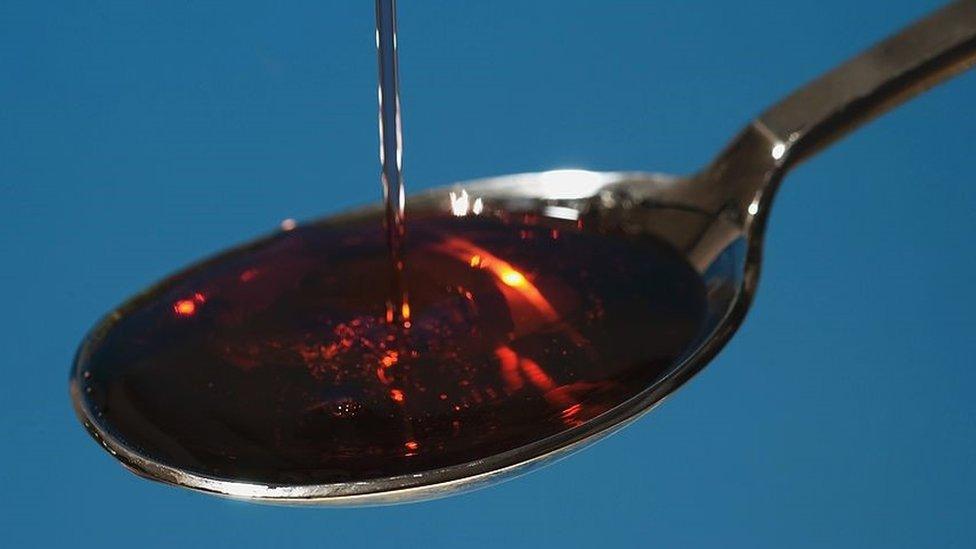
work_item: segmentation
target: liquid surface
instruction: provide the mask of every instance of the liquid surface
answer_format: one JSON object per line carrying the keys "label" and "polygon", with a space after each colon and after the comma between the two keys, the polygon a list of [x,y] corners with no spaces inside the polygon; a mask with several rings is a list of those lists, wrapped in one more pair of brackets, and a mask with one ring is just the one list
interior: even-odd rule
{"label": "liquid surface", "polygon": [[405,252],[409,265],[404,281],[412,296],[402,324],[388,322],[389,254],[379,215],[303,226],[225,254],[170,279],[121,309],[120,316],[97,328],[79,356],[74,374],[85,404],[98,426],[144,457],[202,475],[275,484],[318,484],[384,478],[466,463],[529,444],[579,426],[633,396],[658,380],[699,337],[705,313],[705,294],[699,276],[670,248],[653,240],[602,236],[538,218],[415,216]]}

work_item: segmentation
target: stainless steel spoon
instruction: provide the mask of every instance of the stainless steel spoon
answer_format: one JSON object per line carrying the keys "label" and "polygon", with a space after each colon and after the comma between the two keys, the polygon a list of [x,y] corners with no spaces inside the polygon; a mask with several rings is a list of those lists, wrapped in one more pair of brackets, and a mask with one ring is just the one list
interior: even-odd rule
{"label": "stainless steel spoon", "polygon": [[[607,231],[652,235],[673,245],[702,276],[708,290],[707,337],[681,362],[673,365],[666,376],[630,400],[588,422],[560,434],[500,455],[485,455],[477,461],[423,473],[358,482],[317,485],[274,486],[237,480],[207,477],[159,463],[118,441],[102,427],[83,399],[81,375],[76,367],[70,383],[75,410],[91,434],[130,469],[151,479],[226,496],[278,503],[355,504],[391,502],[430,498],[472,488],[525,471],[565,455],[629,423],[652,408],[704,367],[728,341],[745,317],[757,286],[766,221],[775,192],[782,178],[793,166],[872,118],[976,63],[976,0],[964,0],[945,7],[796,91],[753,121],[702,172],[685,178],[636,173],[604,173],[570,170],[508,176],[458,185],[490,207],[585,217],[587,226]],[[452,208],[445,189],[411,197],[412,208]]]}

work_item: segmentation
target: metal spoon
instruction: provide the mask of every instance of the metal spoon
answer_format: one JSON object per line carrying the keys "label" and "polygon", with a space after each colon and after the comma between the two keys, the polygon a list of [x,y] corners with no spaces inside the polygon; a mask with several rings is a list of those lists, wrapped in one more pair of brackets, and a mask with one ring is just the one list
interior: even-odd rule
{"label": "metal spoon", "polygon": [[[490,207],[539,212],[574,212],[598,230],[651,235],[672,244],[701,275],[708,290],[707,334],[685,359],[671,367],[665,376],[635,397],[588,422],[554,436],[502,454],[484,456],[467,464],[403,476],[321,485],[268,485],[234,479],[209,477],[157,462],[120,442],[103,427],[84,399],[82,374],[76,364],[70,388],[75,409],[89,432],[110,452],[136,473],[168,483],[225,496],[280,503],[347,504],[381,503],[431,498],[478,487],[547,463],[615,431],[648,411],[704,367],[729,340],[746,315],[757,285],[765,226],[772,200],[782,178],[792,167],[872,118],[976,63],[976,0],[964,0],[945,7],[803,87],[755,119],[700,173],[682,178],[659,175],[568,170],[508,176],[458,185]],[[411,207],[450,208],[444,189],[411,197]]]}

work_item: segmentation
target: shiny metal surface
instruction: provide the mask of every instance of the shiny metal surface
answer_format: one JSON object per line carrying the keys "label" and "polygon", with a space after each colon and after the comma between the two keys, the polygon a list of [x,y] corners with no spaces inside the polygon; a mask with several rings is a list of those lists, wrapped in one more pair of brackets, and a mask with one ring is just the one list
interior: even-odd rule
{"label": "shiny metal surface", "polygon": [[468,196],[482,198],[485,209],[498,206],[511,210],[531,211],[554,216],[579,215],[585,225],[602,231],[649,234],[672,243],[704,277],[708,291],[707,336],[661,380],[628,401],[585,424],[522,448],[458,466],[411,475],[353,483],[307,486],[270,486],[201,476],[174,469],[146,458],[107,435],[81,398],[76,370],[70,386],[76,411],[91,434],[130,469],[155,480],[225,496],[277,503],[308,504],[374,504],[433,498],[507,478],[563,456],[618,429],[654,407],[704,367],[726,343],[744,319],[757,286],[767,217],[776,189],[788,169],[875,116],[976,63],[976,0],[965,0],[950,5],[805,86],[754,120],[700,173],[684,178],[635,173],[603,173],[569,170],[507,176],[462,184],[412,197],[411,207],[456,207],[448,192],[464,189]]}

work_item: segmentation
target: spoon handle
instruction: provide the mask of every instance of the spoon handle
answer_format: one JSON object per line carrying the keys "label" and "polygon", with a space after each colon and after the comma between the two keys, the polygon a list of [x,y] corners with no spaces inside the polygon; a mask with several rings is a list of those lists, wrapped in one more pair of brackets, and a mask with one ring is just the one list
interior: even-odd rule
{"label": "spoon handle", "polygon": [[774,154],[787,166],[805,159],[866,122],[920,93],[976,64],[976,0],[961,0],[948,5],[804,86],[762,114],[755,123],[768,132],[782,146]]}

